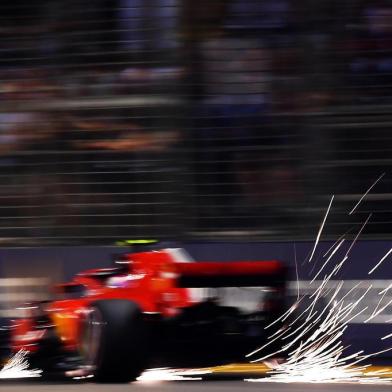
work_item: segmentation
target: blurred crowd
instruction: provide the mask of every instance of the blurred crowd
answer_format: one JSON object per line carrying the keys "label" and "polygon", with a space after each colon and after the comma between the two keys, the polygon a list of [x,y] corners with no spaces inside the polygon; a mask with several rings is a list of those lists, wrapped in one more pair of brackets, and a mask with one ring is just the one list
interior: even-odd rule
{"label": "blurred crowd", "polygon": [[[35,3],[19,0],[12,6],[1,6],[4,20],[0,29],[0,47],[2,58],[0,65],[0,190],[3,208],[0,217],[9,218],[8,225],[19,228],[22,219],[30,218],[26,235],[51,236],[55,227],[106,226],[117,236],[118,215],[129,216],[125,221],[142,222],[134,216],[150,211],[163,211],[152,206],[162,201],[162,194],[180,195],[178,202],[190,202],[191,225],[199,229],[251,229],[294,224],[298,217],[298,209],[308,203],[307,194],[320,181],[309,168],[324,159],[332,159],[330,143],[336,143],[321,132],[316,133],[313,118],[350,106],[363,113],[363,105],[389,105],[391,96],[389,82],[392,73],[392,3],[388,0],[297,2],[291,0],[229,1],[124,0],[64,1],[58,0]],[[18,230],[2,231],[0,221],[0,235],[18,235]],[[136,208],[139,202],[151,203],[143,211]],[[69,235],[67,230],[60,229],[55,236]],[[176,182],[169,190],[161,183]]]}

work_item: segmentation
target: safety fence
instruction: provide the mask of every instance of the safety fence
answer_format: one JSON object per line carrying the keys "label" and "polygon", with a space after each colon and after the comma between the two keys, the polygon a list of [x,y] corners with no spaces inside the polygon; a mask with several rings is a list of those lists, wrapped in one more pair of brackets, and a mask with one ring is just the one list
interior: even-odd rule
{"label": "safety fence", "polygon": [[[353,238],[372,212],[363,234],[365,238],[390,239],[392,217],[391,196],[392,137],[389,130],[392,122],[391,80],[392,70],[392,7],[388,2],[263,0],[196,1],[188,0],[49,0],[37,2],[18,0],[1,5],[0,53],[0,241],[7,245],[110,244],[125,238],[265,240],[305,239],[313,238],[332,195],[336,195],[324,234],[329,239],[347,231]],[[370,187],[373,187],[353,213],[349,214]]]}

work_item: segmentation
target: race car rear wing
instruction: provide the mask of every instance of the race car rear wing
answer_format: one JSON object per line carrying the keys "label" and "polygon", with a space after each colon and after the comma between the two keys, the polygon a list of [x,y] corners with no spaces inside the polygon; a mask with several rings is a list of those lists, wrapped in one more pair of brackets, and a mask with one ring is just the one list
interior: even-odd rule
{"label": "race car rear wing", "polygon": [[179,287],[193,288],[210,287],[255,287],[253,286],[279,287],[283,288],[285,285],[287,272],[285,267],[281,261],[274,260],[264,261],[251,261],[229,262],[202,262],[180,263],[176,265],[178,276],[178,283]]}

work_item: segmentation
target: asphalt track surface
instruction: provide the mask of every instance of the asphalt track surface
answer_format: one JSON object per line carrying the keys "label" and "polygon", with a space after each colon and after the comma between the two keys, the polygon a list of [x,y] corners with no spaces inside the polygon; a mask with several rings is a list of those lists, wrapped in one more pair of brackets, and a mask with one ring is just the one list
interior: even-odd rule
{"label": "asphalt track surface", "polygon": [[[162,380],[162,374],[167,376],[168,372],[159,373],[158,379],[138,381],[126,384],[99,384],[86,380],[45,381],[39,378],[11,379],[0,379],[0,391],[13,392],[115,392],[213,392],[231,392],[238,391],[251,392],[255,391],[266,392],[380,392],[392,391],[392,383],[386,384],[368,384],[348,383],[342,384],[320,383],[293,383],[249,382],[243,379],[268,380],[267,367],[262,364],[235,364],[212,368],[204,368],[211,371],[206,375],[197,370],[193,375],[187,376],[188,380]],[[386,377],[392,377],[392,366],[386,366],[379,367],[374,366],[368,369],[373,372],[382,369],[388,372]]]}
{"label": "asphalt track surface", "polygon": [[[13,392],[116,392],[216,392],[233,392],[237,391],[252,392],[351,392],[384,392],[392,390],[392,384],[360,384],[356,383],[346,384],[333,384],[289,383],[251,382],[243,381],[247,378],[263,380],[268,380],[267,367],[263,365],[232,364],[220,367],[210,368],[211,372],[207,374],[197,372],[186,380],[166,381],[161,378],[156,380],[151,379],[124,384],[97,384],[92,381],[80,380],[68,380],[60,382],[44,381],[39,378],[30,379],[0,380],[0,391]],[[392,377],[392,367],[388,366],[388,377]],[[372,372],[382,368],[371,367]],[[200,376],[202,380],[195,378]],[[386,370],[386,366],[381,369]]]}
{"label": "asphalt track surface", "polygon": [[357,392],[368,392],[366,391],[378,392],[391,391],[391,385],[368,385],[346,384],[292,384],[270,383],[254,383],[237,380],[239,381],[168,381],[149,383],[141,383],[137,382],[128,384],[106,384],[82,383],[51,383],[20,381],[15,382],[3,381],[0,382],[0,390],[10,392],[99,392],[103,391],[112,392],[194,392],[230,392],[239,391],[286,392]]}

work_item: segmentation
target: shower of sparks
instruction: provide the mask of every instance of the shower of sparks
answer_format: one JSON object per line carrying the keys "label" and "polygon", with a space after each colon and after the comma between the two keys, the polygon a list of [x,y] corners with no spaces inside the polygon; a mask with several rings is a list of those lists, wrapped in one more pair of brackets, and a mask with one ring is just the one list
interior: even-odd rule
{"label": "shower of sparks", "polygon": [[297,258],[296,245],[295,243],[293,244],[294,250],[294,255],[295,269],[296,273],[297,291],[297,301],[300,297],[299,280],[298,267]]}
{"label": "shower of sparks", "polygon": [[368,273],[369,275],[375,271],[382,263],[391,253],[392,251],[392,247],[381,259]]}
{"label": "shower of sparks", "polygon": [[326,257],[335,247],[335,246],[345,238],[345,236],[351,232],[353,228],[351,228],[351,229],[347,231],[336,240],[328,249],[324,254],[323,257]]}
{"label": "shower of sparks", "polygon": [[29,369],[29,364],[27,358],[26,359],[27,353],[22,350],[18,352],[8,361],[0,372],[0,379],[28,378],[39,377],[41,376],[42,371],[38,369]]}
{"label": "shower of sparks", "polygon": [[376,184],[384,177],[385,173],[383,173],[368,189],[363,195],[357,203],[349,213],[349,215],[353,214],[353,213],[360,204],[362,201]]}
{"label": "shower of sparks", "polygon": [[313,257],[318,244],[322,233],[324,228],[325,223],[329,213],[334,197],[335,196],[332,196],[330,202],[323,220],[318,232],[315,242],[315,243],[308,261],[310,262],[311,261]]}
{"label": "shower of sparks", "polygon": [[352,249],[356,243],[360,235],[365,227],[372,216],[372,213],[370,213],[367,218],[366,220],[361,227],[359,231],[356,235],[353,241],[352,241],[350,246],[346,253],[346,257],[348,257],[349,254]]}
{"label": "shower of sparks", "polygon": [[[371,217],[370,214],[361,227],[345,254],[339,256],[339,251],[345,241],[344,235],[337,240],[322,257],[328,257],[312,280],[312,283],[322,272],[324,276],[316,290],[310,296],[302,295],[288,311],[266,327],[267,330],[275,325],[266,343],[261,347],[248,354],[251,358],[258,354],[258,358],[251,360],[252,363],[258,362],[275,363],[268,373],[270,377],[266,377],[246,380],[254,382],[282,382],[287,383],[300,382],[323,383],[360,383],[364,384],[379,383],[392,383],[391,373],[387,369],[373,372],[368,369],[371,365],[364,362],[382,352],[364,355],[362,351],[351,354],[345,354],[346,348],[343,343],[342,337],[350,322],[369,309],[363,303],[373,285],[360,282],[342,296],[341,291],[344,283],[341,279],[332,290],[328,284],[332,279],[336,280],[339,273],[345,263],[349,258],[351,250]],[[391,286],[378,293],[381,297],[371,315],[366,322],[377,316],[391,304],[392,300],[382,303]],[[313,257],[332,203],[333,196],[320,228],[309,261],[311,261]],[[380,179],[382,175],[367,191],[350,213],[351,214],[363,199]],[[391,249],[369,273],[373,272],[391,253]],[[331,272],[323,272],[328,263],[335,258],[335,263],[330,266]],[[271,361],[275,357],[283,357],[287,359],[283,362]],[[308,307],[299,311],[301,302]],[[392,337],[392,333],[380,339],[385,340]],[[271,349],[279,343],[279,349]],[[381,352],[391,351],[391,347]]]}
{"label": "shower of sparks", "polygon": [[149,369],[142,373],[137,379],[138,382],[149,383],[159,382],[166,381],[192,381],[203,380],[198,376],[211,373],[211,370],[186,369],[156,368],[152,369]]}
{"label": "shower of sparks", "polygon": [[371,316],[363,322],[366,323],[368,322],[382,312],[392,301],[392,300],[387,303],[388,304],[384,306],[380,309],[379,307],[381,304],[391,285],[390,284],[387,288],[387,289],[381,291],[379,294],[381,297],[376,307],[373,311]]}
{"label": "shower of sparks", "polygon": [[390,339],[388,338],[392,337],[392,333],[390,334],[389,334],[381,338],[381,340]]}
{"label": "shower of sparks", "polygon": [[324,268],[333,257],[335,254],[343,244],[345,241],[344,237],[336,246],[327,259],[316,274],[315,275],[310,282],[311,283],[313,283],[321,273],[322,272]]}

